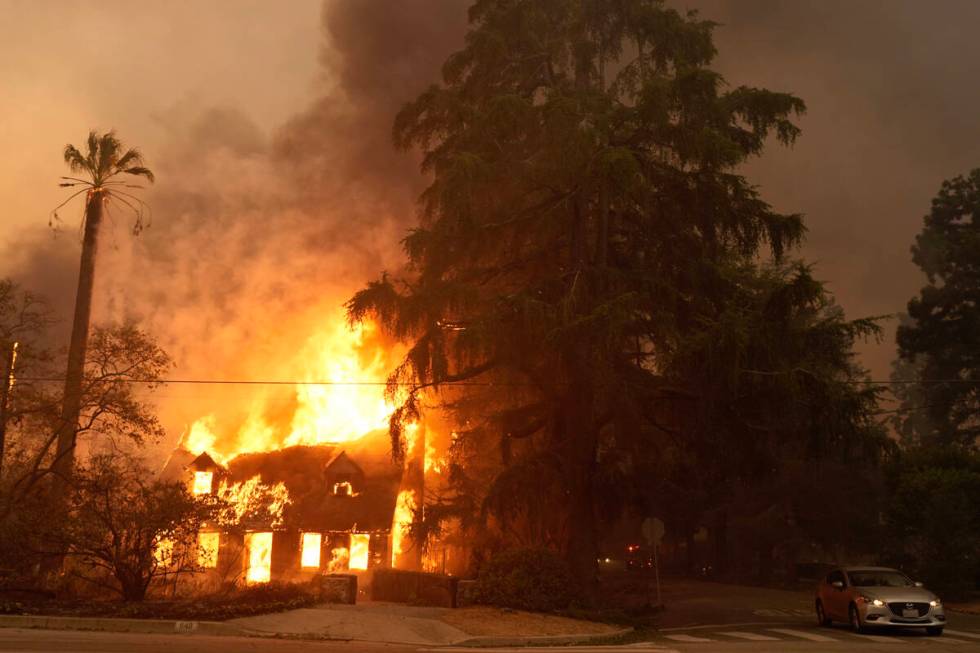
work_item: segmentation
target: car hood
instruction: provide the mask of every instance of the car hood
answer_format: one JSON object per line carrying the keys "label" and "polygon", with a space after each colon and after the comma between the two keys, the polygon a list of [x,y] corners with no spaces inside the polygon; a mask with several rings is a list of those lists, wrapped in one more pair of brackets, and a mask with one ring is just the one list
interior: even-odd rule
{"label": "car hood", "polygon": [[924,588],[912,587],[879,587],[860,587],[856,588],[864,594],[872,598],[876,598],[886,602],[928,602],[936,599],[936,595]]}

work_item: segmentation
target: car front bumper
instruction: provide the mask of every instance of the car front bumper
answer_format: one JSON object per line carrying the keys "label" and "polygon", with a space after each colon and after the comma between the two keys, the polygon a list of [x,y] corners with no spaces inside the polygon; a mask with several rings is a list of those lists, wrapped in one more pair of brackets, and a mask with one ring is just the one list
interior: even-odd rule
{"label": "car front bumper", "polygon": [[914,628],[919,627],[941,627],[946,625],[946,617],[943,607],[930,607],[926,614],[915,617],[906,617],[894,613],[887,605],[879,607],[866,604],[860,607],[861,619],[866,626],[881,627]]}

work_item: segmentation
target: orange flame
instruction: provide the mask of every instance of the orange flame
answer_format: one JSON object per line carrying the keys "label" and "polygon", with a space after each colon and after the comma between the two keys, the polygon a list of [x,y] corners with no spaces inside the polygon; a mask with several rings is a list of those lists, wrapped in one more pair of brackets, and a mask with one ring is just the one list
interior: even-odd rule
{"label": "orange flame", "polygon": [[320,559],[322,536],[320,533],[306,532],[302,534],[301,565],[304,568],[319,568],[320,564]]}
{"label": "orange flame", "polygon": [[245,516],[251,513],[260,513],[264,509],[270,517],[270,525],[273,529],[283,525],[284,517],[283,513],[286,506],[292,503],[285,482],[280,482],[274,485],[262,484],[261,475],[256,475],[246,481],[232,484],[222,481],[219,488],[217,495],[231,505],[231,514],[226,514],[219,521],[224,525],[231,525],[240,523]]}
{"label": "orange flame", "polygon": [[327,571],[332,572],[336,572],[345,571],[349,569],[350,552],[347,547],[337,547],[331,550],[331,558],[327,565]]}
{"label": "orange flame", "polygon": [[194,495],[205,495],[211,493],[213,484],[213,472],[207,471],[197,471],[194,476],[193,487],[192,491]]}
{"label": "orange flame", "polygon": [[289,375],[302,381],[294,386],[295,408],[289,417],[268,417],[278,412],[270,408],[274,402],[281,402],[282,396],[262,395],[252,401],[245,412],[244,419],[234,433],[222,433],[213,414],[204,415],[191,424],[180,442],[183,447],[196,455],[206,451],[217,461],[223,463],[237,454],[270,451],[289,446],[344,442],[355,440],[372,431],[385,428],[394,407],[385,401],[384,390],[391,353],[371,343],[371,337],[378,329],[368,322],[349,329],[342,311],[327,318],[324,329],[311,336],[297,354]]}
{"label": "orange flame", "polygon": [[246,584],[265,583],[271,580],[271,556],[273,536],[272,532],[254,532],[245,534],[245,546],[248,553],[248,565],[246,575]]}
{"label": "orange flame", "polygon": [[349,569],[367,570],[369,559],[369,549],[370,535],[365,533],[351,533],[350,538],[349,565]]}
{"label": "orange flame", "polygon": [[410,526],[413,520],[413,515],[416,508],[416,494],[414,490],[402,490],[398,496],[395,509],[392,532],[392,566],[397,566],[398,558],[410,548],[409,535]]}
{"label": "orange flame", "polygon": [[206,568],[212,568],[216,567],[218,554],[220,543],[220,534],[217,532],[200,532],[198,535],[198,566]]}

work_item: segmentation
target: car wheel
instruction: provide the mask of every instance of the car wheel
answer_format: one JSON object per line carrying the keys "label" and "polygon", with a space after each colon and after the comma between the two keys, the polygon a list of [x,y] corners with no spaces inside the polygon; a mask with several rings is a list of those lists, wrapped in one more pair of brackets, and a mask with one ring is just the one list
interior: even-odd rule
{"label": "car wheel", "polygon": [[855,604],[851,604],[849,610],[849,621],[852,631],[856,633],[863,633],[865,629],[861,622],[858,610]]}
{"label": "car wheel", "polygon": [[818,625],[824,627],[829,627],[832,623],[832,619],[828,618],[826,614],[821,600],[817,600],[815,606]]}
{"label": "car wheel", "polygon": [[932,636],[938,636],[942,635],[943,631],[943,627],[941,625],[936,627],[927,627],[926,630],[927,635]]}

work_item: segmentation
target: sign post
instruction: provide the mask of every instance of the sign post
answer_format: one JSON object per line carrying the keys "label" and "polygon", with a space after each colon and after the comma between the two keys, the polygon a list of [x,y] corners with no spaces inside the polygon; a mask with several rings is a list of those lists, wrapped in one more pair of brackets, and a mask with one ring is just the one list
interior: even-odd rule
{"label": "sign post", "polygon": [[[656,606],[662,606],[661,592],[659,574],[659,558],[658,551],[659,545],[663,537],[665,529],[664,524],[661,520],[647,517],[643,522],[641,528],[644,539],[653,552],[653,560],[655,580],[656,596]],[[648,596],[649,594],[649,584],[648,586]]]}

